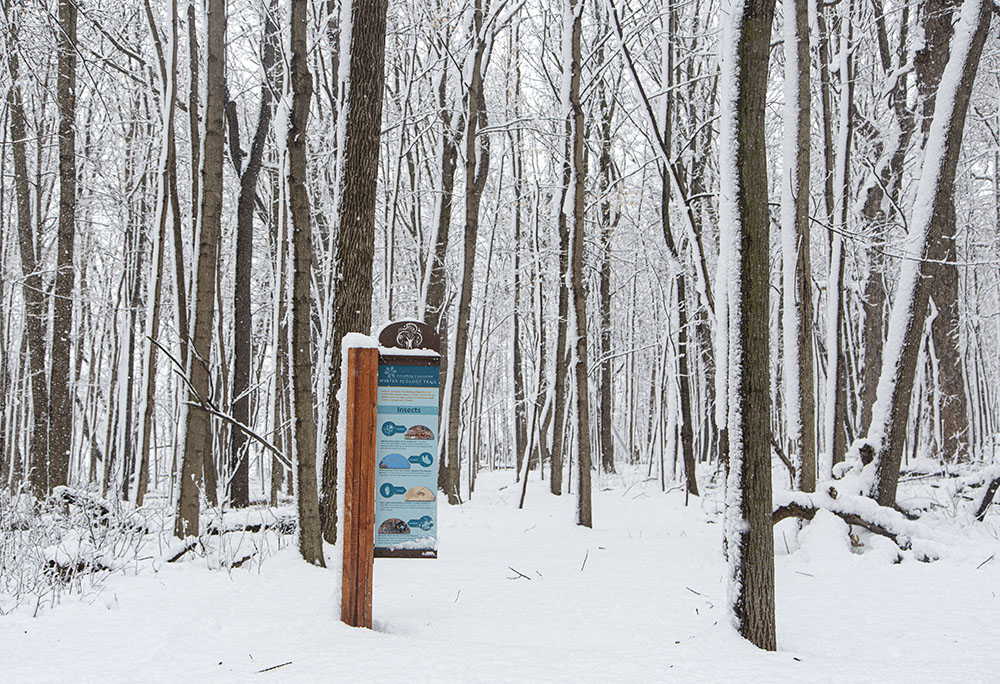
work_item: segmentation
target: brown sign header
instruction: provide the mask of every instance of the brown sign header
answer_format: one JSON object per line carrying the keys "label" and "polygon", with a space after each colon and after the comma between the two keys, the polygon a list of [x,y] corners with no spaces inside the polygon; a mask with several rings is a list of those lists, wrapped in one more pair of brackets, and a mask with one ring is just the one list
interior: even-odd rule
{"label": "brown sign header", "polygon": [[423,322],[411,320],[404,320],[390,323],[383,327],[378,338],[379,345],[385,348],[421,349],[440,352],[440,338],[434,329]]}

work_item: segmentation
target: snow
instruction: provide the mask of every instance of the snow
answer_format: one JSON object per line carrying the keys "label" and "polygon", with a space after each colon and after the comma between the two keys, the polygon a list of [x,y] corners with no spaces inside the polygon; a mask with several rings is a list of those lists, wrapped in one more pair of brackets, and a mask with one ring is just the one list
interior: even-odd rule
{"label": "snow", "polygon": [[139,561],[140,572],[113,572],[100,593],[72,594],[34,619],[31,605],[0,618],[0,666],[8,682],[121,681],[173,682],[313,681],[458,682],[514,681],[853,682],[984,681],[1000,664],[993,631],[1000,562],[985,562],[998,545],[984,531],[974,554],[945,554],[937,563],[918,563],[911,552],[897,553],[888,541],[854,532],[865,546],[852,552],[845,524],[822,513],[798,535],[793,520],[776,532],[778,652],[766,654],[739,638],[726,618],[726,569],[721,550],[718,502],[708,497],[684,508],[684,492],[661,493],[657,484],[631,472],[594,488],[595,504],[602,512],[593,531],[566,524],[574,504],[570,497],[551,497],[543,487],[529,487],[525,510],[517,510],[518,491],[509,473],[480,473],[474,500],[461,506],[442,506],[441,523],[447,534],[437,560],[377,559],[375,569],[374,630],[352,629],[340,623],[334,572],[302,563],[293,542],[260,562],[229,570],[210,569],[202,557],[168,565],[159,558]]}

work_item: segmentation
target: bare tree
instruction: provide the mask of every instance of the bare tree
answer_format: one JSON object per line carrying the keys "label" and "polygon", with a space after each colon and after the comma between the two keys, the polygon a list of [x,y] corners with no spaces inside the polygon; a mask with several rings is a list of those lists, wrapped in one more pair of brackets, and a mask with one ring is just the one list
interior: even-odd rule
{"label": "bare tree", "polygon": [[771,481],[769,342],[769,227],[764,118],[771,31],[775,0],[736,0],[731,9],[731,22],[723,39],[722,85],[720,226],[725,232],[723,238],[728,281],[729,469],[726,498],[726,534],[730,573],[730,605],[739,633],[760,648],[775,651],[774,576]]}
{"label": "bare tree", "polygon": [[299,527],[299,548],[304,561],[315,565],[324,566],[317,485],[315,421],[313,407],[310,284],[311,277],[312,241],[309,198],[306,183],[306,148],[307,126],[312,88],[312,80],[308,69],[306,37],[307,33],[307,0],[292,0],[290,16],[290,39],[292,103],[287,138],[289,172],[288,177],[289,212],[292,226],[293,264],[292,294],[291,353],[294,426],[293,433],[294,452],[297,469]]}
{"label": "bare tree", "polygon": [[49,408],[48,475],[46,491],[68,483],[74,411],[70,373],[70,361],[73,333],[74,242],[76,233],[77,175],[76,153],[77,53],[77,4],[71,0],[60,0],[58,7],[58,27],[57,50],[58,58],[57,101],[59,113],[59,207],[56,272],[53,290],[53,308]]}
{"label": "bare tree", "polygon": [[483,88],[484,55],[486,51],[486,41],[483,33],[485,12],[482,0],[475,0],[470,27],[470,36],[473,42],[465,71],[465,177],[466,185],[463,275],[459,298],[453,349],[453,361],[450,385],[451,390],[448,408],[446,462],[442,464],[441,482],[450,504],[460,503],[459,480],[460,471],[459,428],[461,417],[461,400],[464,381],[474,274],[475,268],[480,206],[489,168],[490,152],[488,133],[479,130],[486,127],[486,106]]}
{"label": "bare tree", "polygon": [[570,114],[571,183],[572,215],[572,254],[570,266],[570,286],[574,309],[574,320],[572,345],[574,352],[574,372],[576,384],[577,450],[577,524],[592,528],[591,471],[592,466],[588,376],[587,319],[587,299],[583,281],[585,228],[585,190],[586,171],[584,153],[584,116],[580,98],[582,59],[581,36],[584,3],[580,0],[567,0],[564,39],[570,42],[570,64],[564,66],[568,80],[566,91],[567,103]]}
{"label": "bare tree", "polygon": [[191,395],[186,405],[186,429],[181,470],[180,488],[174,534],[181,538],[199,534],[200,492],[205,464],[211,457],[210,415],[201,405],[212,400],[212,380],[209,366],[211,354],[218,262],[218,247],[221,228],[224,136],[226,0],[208,0],[206,52],[206,92],[204,122],[204,137],[200,184],[200,206],[197,236],[198,254],[194,287],[194,318],[187,365],[187,372]]}
{"label": "bare tree", "polygon": [[[337,238],[337,265],[333,331],[334,349],[339,349],[339,341],[349,332],[370,333],[376,196],[383,93],[387,0],[345,0],[342,10],[341,41],[341,85],[344,107],[340,113],[339,154],[342,160],[340,168],[339,232]],[[338,407],[336,401],[329,401],[320,506],[323,538],[332,543],[336,541],[337,505],[337,443]],[[337,352],[330,368],[330,397],[334,396],[342,381],[340,356]]]}
{"label": "bare tree", "polygon": [[22,279],[22,294],[25,304],[25,320],[27,351],[26,366],[30,380],[32,411],[34,418],[30,451],[34,456],[29,478],[33,493],[39,497],[45,496],[47,483],[46,456],[48,448],[49,398],[45,367],[45,320],[47,315],[37,246],[32,217],[32,203],[27,156],[27,129],[22,95],[19,81],[20,59],[18,37],[19,18],[8,1],[4,1],[4,12],[8,29],[8,68],[11,82],[7,95],[17,214],[17,229]]}
{"label": "bare tree", "polygon": [[881,505],[894,505],[909,416],[910,395],[913,390],[922,333],[930,296],[928,280],[922,277],[924,270],[922,263],[932,242],[949,223],[949,214],[954,195],[954,184],[970,97],[990,23],[991,5],[980,0],[964,0],[952,42],[950,55],[940,81],[913,212],[914,218],[907,241],[907,251],[890,317],[888,341],[884,353],[871,427],[867,439],[873,461],[866,467],[872,475],[870,493]]}
{"label": "bare tree", "polygon": [[784,0],[785,73],[784,152],[785,172],[781,188],[783,291],[783,362],[786,416],[791,453],[796,460],[796,487],[807,492],[814,491],[816,478],[815,421],[815,386],[813,372],[812,305],[809,208],[810,140],[810,99],[809,8],[807,0]]}

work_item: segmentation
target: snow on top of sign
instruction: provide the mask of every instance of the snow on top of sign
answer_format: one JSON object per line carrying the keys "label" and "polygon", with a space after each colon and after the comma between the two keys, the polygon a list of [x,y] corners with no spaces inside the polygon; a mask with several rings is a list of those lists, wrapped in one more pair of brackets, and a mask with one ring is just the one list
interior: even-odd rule
{"label": "snow on top of sign", "polygon": [[432,357],[436,358],[441,356],[439,353],[428,349],[409,349],[393,347],[384,347],[380,346],[378,347],[380,354],[394,355],[399,356]]}
{"label": "snow on top of sign", "polygon": [[342,339],[342,350],[353,348],[378,348],[377,338],[355,332],[346,333]]}

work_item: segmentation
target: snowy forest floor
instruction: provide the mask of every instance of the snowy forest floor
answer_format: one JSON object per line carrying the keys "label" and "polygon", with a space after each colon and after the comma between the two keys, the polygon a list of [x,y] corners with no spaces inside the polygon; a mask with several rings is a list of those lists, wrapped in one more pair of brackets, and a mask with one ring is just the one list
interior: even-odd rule
{"label": "snowy forest floor", "polygon": [[[7,682],[230,682],[395,681],[960,682],[1000,680],[1000,651],[994,638],[1000,586],[1000,514],[974,524],[965,509],[936,506],[923,519],[959,541],[935,562],[921,562],[884,539],[861,534],[853,551],[846,524],[822,513],[800,534],[795,521],[784,521],[775,528],[778,652],[765,654],[740,639],[728,622],[719,492],[685,502],[682,491],[661,492],[658,483],[633,475],[604,477],[595,486],[593,531],[572,525],[573,497],[550,497],[546,484],[531,480],[525,510],[516,510],[519,491],[508,472],[481,474],[473,500],[461,506],[440,505],[440,557],[437,561],[376,559],[373,631],[348,628],[339,622],[331,572],[302,564],[290,536],[270,556],[235,569],[208,569],[212,559],[192,554],[189,560],[167,564],[155,549],[144,549],[126,569],[106,574],[97,588],[78,588],[41,607],[23,602],[0,618],[0,680]],[[941,495],[928,478],[904,485],[901,503],[924,504]]]}

